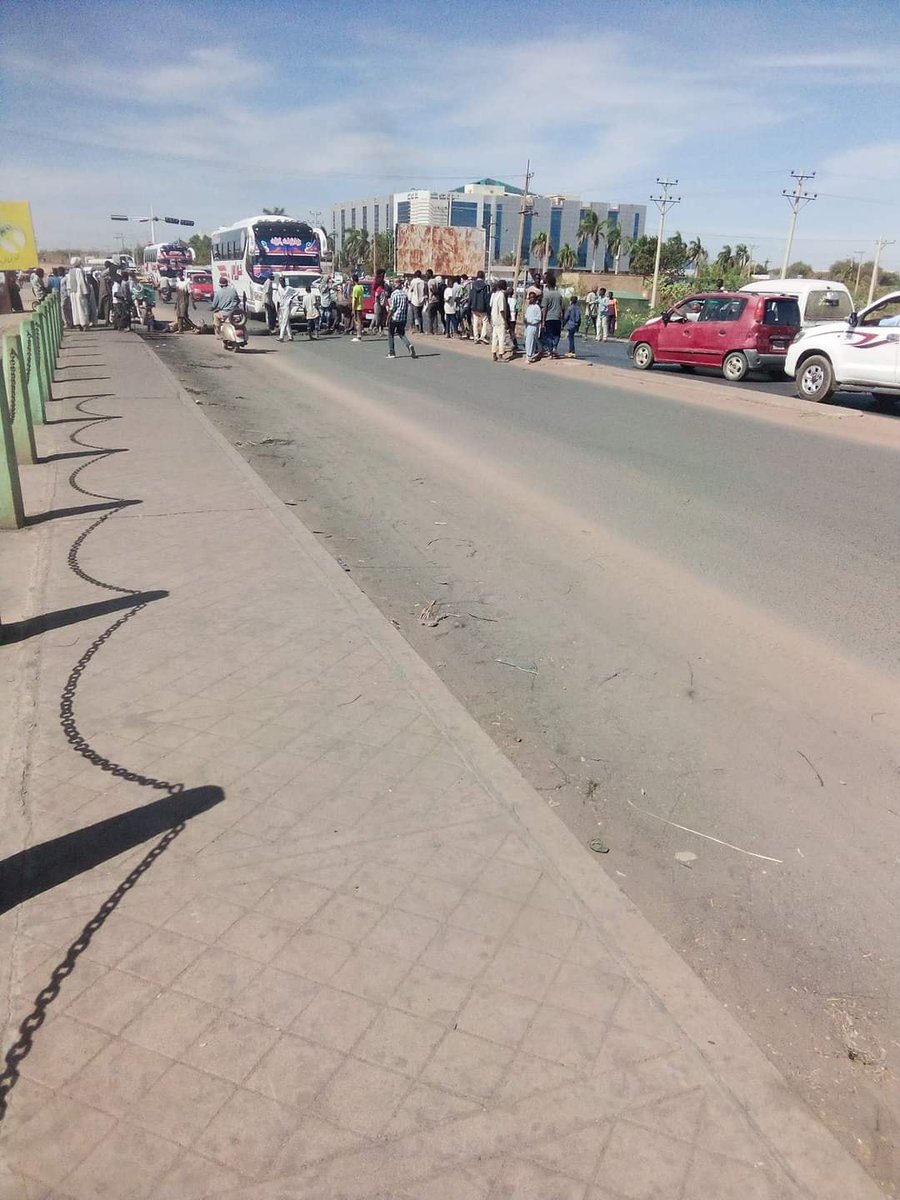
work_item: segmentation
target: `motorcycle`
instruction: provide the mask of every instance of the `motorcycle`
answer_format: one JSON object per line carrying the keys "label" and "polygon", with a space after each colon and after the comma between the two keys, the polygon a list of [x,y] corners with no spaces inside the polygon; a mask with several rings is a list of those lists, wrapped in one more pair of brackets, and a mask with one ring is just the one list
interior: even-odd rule
{"label": "motorcycle", "polygon": [[235,351],[246,348],[247,344],[246,316],[241,311],[235,311],[228,315],[219,325],[217,333],[225,349],[229,351]]}

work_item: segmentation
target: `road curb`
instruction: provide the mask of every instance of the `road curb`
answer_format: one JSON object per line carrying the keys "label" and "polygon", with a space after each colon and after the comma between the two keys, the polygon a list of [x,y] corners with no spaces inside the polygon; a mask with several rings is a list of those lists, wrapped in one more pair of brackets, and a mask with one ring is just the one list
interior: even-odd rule
{"label": "road curb", "polygon": [[169,379],[176,394],[204,432],[219,447],[265,508],[271,512],[351,610],[370,640],[397,667],[438,724],[499,803],[515,815],[555,872],[602,926],[605,939],[634,976],[657,997],[718,1082],[749,1119],[793,1182],[812,1200],[884,1200],[884,1194],[796,1094],[719,1001],[602,870],[443,683],[394,628],[299,519],[284,504],[223,435],[211,423],[164,363],[141,338],[143,350]]}

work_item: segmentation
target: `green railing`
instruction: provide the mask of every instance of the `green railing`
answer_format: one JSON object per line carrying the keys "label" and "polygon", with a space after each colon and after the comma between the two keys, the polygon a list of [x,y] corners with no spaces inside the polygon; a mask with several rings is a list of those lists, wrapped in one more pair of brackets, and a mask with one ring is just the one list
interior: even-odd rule
{"label": "green railing", "polygon": [[17,331],[6,334],[3,339],[0,379],[0,528],[19,528],[26,522],[18,466],[37,462],[34,426],[46,423],[46,404],[52,397],[53,374],[63,334],[62,314],[58,294],[50,293],[40,304],[31,317],[23,321]]}

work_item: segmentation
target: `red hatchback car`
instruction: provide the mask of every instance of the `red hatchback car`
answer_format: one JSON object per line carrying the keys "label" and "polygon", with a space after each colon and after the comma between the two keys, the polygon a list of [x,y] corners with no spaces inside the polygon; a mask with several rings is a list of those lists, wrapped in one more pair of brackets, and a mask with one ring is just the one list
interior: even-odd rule
{"label": "red hatchback car", "polygon": [[194,301],[212,299],[214,289],[211,271],[196,269],[187,269],[186,274],[190,287],[191,295]]}
{"label": "red hatchback car", "polygon": [[727,381],[740,382],[752,370],[763,370],[778,375],[782,374],[787,349],[801,328],[801,316],[796,298],[777,294],[765,295],[742,292],[714,292],[690,296],[631,333],[629,350],[634,366],[645,371],[657,363],[679,364],[685,371],[701,366],[720,369]]}

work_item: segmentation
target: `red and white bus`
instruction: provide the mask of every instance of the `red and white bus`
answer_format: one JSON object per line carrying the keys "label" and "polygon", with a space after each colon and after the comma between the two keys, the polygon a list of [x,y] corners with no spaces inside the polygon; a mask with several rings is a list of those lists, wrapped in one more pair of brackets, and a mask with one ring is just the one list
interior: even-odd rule
{"label": "red and white bus", "polygon": [[264,214],[238,221],[211,233],[212,265],[214,284],[223,275],[227,276],[241,297],[245,300],[248,313],[259,315],[264,313],[263,293],[265,282],[270,276],[282,275],[290,286],[302,288],[309,284],[315,287],[322,276],[321,255],[327,244],[325,232],[293,217]]}
{"label": "red and white bus", "polygon": [[150,244],[144,248],[143,257],[144,272],[151,286],[159,290],[164,300],[169,298],[175,282],[183,271],[193,263],[195,257],[194,250],[182,241]]}

